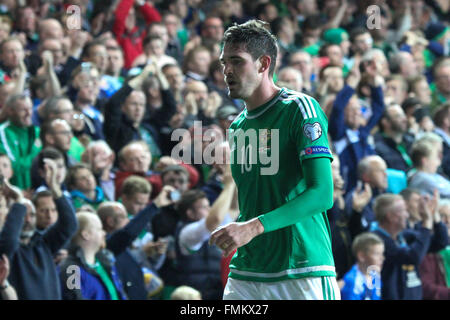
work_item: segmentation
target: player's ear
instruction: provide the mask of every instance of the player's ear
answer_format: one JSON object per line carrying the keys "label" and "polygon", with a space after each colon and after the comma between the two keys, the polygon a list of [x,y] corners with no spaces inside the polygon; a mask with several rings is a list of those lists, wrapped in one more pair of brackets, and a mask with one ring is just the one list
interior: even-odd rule
{"label": "player's ear", "polygon": [[269,69],[270,68],[271,60],[270,56],[266,55],[262,55],[259,59],[261,65],[260,66],[258,70],[262,73]]}

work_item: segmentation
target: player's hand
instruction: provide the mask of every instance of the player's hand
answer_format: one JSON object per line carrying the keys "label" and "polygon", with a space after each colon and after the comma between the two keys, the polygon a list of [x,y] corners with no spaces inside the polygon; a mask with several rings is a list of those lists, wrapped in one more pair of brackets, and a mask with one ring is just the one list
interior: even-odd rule
{"label": "player's hand", "polygon": [[236,249],[245,245],[258,235],[264,232],[264,228],[258,218],[255,218],[246,222],[236,222],[230,223],[226,225],[215,230],[211,235],[209,242],[210,245],[214,245],[214,244],[224,251],[224,256],[228,256]]}

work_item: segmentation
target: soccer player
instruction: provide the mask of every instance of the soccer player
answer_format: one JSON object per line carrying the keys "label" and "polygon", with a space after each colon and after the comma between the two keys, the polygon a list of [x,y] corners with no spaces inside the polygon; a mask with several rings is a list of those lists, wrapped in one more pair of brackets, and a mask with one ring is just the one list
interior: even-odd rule
{"label": "soccer player", "polygon": [[220,58],[230,97],[245,100],[246,108],[235,119],[228,130],[231,149],[231,168],[238,190],[240,215],[237,220],[218,229],[211,235],[210,242],[221,248],[226,256],[237,250],[230,263],[230,273],[224,293],[224,299],[340,299],[331,247],[329,224],[325,212],[332,207],[333,186],[331,168],[332,157],[327,140],[327,119],[317,101],[308,95],[275,86],[273,76],[278,50],[275,37],[266,29],[266,22],[252,20],[243,24],[230,27],[224,34],[224,45]]}

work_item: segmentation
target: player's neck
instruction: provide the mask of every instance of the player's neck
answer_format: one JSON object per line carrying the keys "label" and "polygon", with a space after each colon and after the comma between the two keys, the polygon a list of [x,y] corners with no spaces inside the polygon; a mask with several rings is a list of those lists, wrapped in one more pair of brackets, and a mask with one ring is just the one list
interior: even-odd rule
{"label": "player's neck", "polygon": [[251,97],[245,99],[246,107],[248,111],[251,111],[266,103],[275,97],[279,92],[280,88],[275,85],[272,81],[263,81],[259,87],[255,90]]}

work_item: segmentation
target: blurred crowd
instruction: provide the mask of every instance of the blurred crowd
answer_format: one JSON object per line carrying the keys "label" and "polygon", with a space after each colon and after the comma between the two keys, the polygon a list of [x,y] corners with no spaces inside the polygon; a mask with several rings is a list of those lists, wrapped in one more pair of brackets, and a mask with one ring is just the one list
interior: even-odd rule
{"label": "blurred crowd", "polygon": [[[245,107],[243,101],[229,98],[220,60],[222,36],[227,27],[253,19],[265,20],[278,40],[279,50],[274,80],[277,85],[315,97],[329,118],[328,138],[333,151],[334,206],[328,212],[337,275],[343,299],[450,299],[450,248],[447,240],[450,232],[450,3],[445,0],[283,0],[279,1],[207,0],[0,0],[0,299],[221,299],[230,259],[208,243],[209,234],[220,225],[235,220],[239,213],[236,190],[227,160],[229,148],[225,138],[228,126]],[[213,160],[204,157],[214,144]]]}

